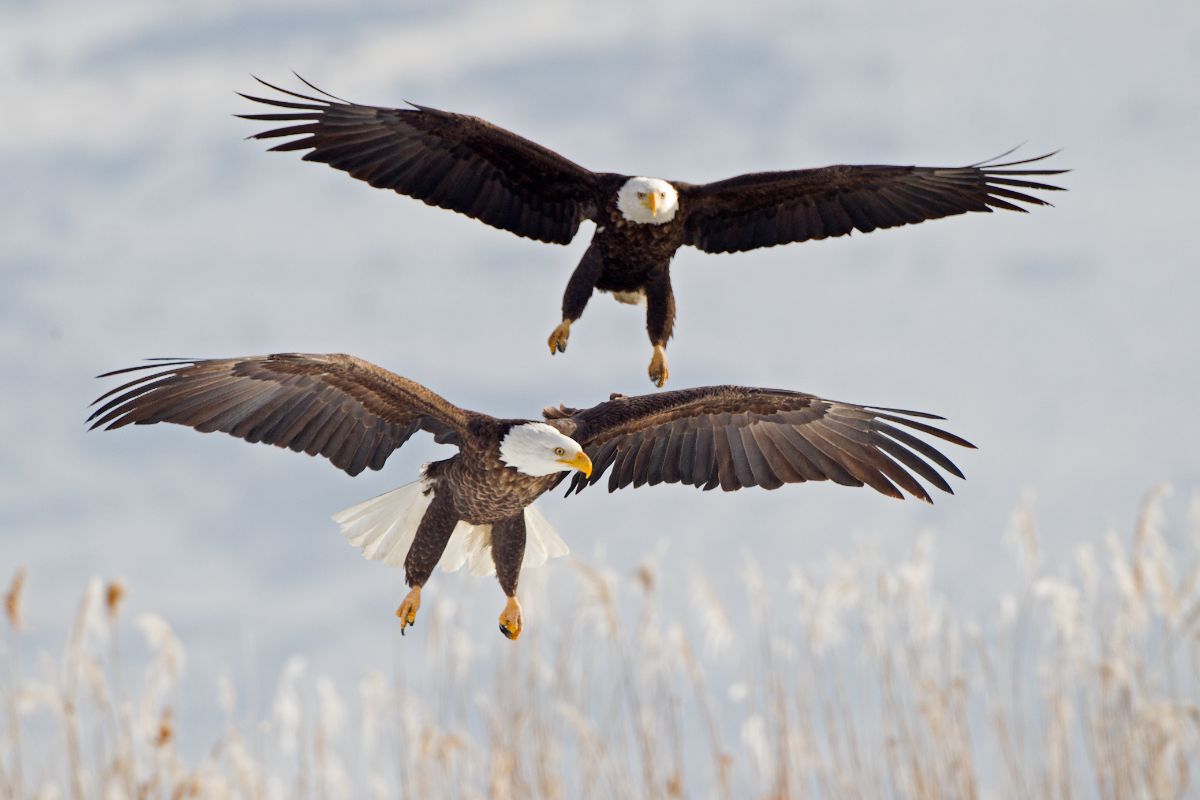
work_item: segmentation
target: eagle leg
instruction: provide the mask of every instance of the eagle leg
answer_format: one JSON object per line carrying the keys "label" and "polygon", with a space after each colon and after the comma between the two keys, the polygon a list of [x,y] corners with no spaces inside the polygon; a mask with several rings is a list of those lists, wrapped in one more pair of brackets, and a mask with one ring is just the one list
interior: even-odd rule
{"label": "eagle leg", "polygon": [[571,323],[571,319],[564,319],[554,330],[551,334],[548,340],[551,355],[558,353],[565,353],[570,332]]}
{"label": "eagle leg", "polygon": [[524,555],[527,533],[523,510],[521,513],[494,523],[492,529],[492,554],[498,580],[507,598],[506,606],[499,618],[500,631],[509,639],[516,640],[519,636],[522,629],[522,619],[521,608],[515,596]]}
{"label": "eagle leg", "polygon": [[665,354],[665,345],[672,335],[675,315],[675,304],[668,270],[666,266],[649,274],[645,286],[647,303],[646,320],[647,333],[653,346],[653,353],[648,372],[651,380],[659,389],[664,385],[669,376]]}
{"label": "eagle leg", "polygon": [[521,607],[515,596],[508,596],[505,608],[499,617],[499,629],[509,640],[516,640],[520,635],[523,624]]}
{"label": "eagle leg", "polygon": [[401,622],[401,634],[403,635],[407,627],[415,625],[415,617],[420,605],[420,600],[421,586],[417,585],[412,588],[400,605],[395,613]]}
{"label": "eagle leg", "polygon": [[550,336],[548,342],[551,354],[565,352],[571,324],[580,318],[603,271],[604,261],[601,252],[593,241],[583,256],[568,282],[562,301],[562,322]]}
{"label": "eagle leg", "polygon": [[660,344],[654,345],[652,358],[649,365],[648,372],[651,381],[659,388],[663,387],[669,376],[669,372],[665,355],[664,346]]}
{"label": "eagle leg", "polygon": [[411,589],[397,610],[395,615],[401,620],[401,633],[415,622],[415,617],[420,605],[420,593],[422,586],[426,583],[444,551],[458,520],[450,493],[435,490],[434,497],[419,524],[413,540],[405,559],[406,581]]}

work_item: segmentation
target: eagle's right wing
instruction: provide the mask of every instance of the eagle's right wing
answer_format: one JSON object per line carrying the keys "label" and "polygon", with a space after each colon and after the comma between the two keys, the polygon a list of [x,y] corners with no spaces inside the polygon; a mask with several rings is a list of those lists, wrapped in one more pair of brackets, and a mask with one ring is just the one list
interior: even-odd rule
{"label": "eagle's right wing", "polygon": [[452,210],[521,236],[552,243],[569,244],[583,219],[596,218],[597,175],[551,150],[479,118],[411,104],[412,108],[388,108],[349,103],[308,85],[325,97],[297,94],[257,79],[265,86],[305,102],[241,95],[252,101],[289,110],[284,112],[238,115],[246,119],[289,124],[253,135],[257,139],[298,137],[273,146],[272,151],[308,150],[303,160],[323,162],[373,186],[392,190],[438,207]]}
{"label": "eagle's right wing", "polygon": [[351,355],[276,354],[241,358],[167,361],[105,373],[99,378],[140,371],[139,377],[105,393],[92,404],[100,404],[88,419],[92,427],[118,428],[129,424],[178,423],[203,432],[221,431],[251,442],[261,442],[328,458],[334,465],[354,476],[367,467],[377,470],[418,428],[432,433],[438,442],[460,444],[466,438],[472,413],[457,407],[423,386]]}

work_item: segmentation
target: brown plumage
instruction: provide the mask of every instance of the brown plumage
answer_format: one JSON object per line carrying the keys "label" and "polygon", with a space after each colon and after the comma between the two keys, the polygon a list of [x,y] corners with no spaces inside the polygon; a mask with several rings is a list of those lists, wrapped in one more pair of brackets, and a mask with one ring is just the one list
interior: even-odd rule
{"label": "brown plumage", "polygon": [[[514,599],[520,570],[526,556],[527,534],[537,535],[538,516],[530,516],[532,502],[576,469],[567,493],[582,491],[609,472],[608,489],[673,482],[728,491],[750,486],[774,489],[786,483],[830,480],[848,486],[869,486],[890,497],[932,500],[919,478],[947,493],[952,490],[938,469],[960,478],[963,474],[945,455],[913,432],[969,448],[971,443],[921,420],[941,419],[925,413],[841,403],[798,392],[734,386],[702,387],[635,397],[617,395],[589,409],[546,408],[543,421],[501,419],[461,409],[421,385],[350,355],[279,354],[229,359],[165,361],[103,374],[100,378],[132,373],[137,376],[100,396],[89,419],[92,429],[169,422],[323,456],[352,476],[367,468],[377,470],[419,428],[460,449],[458,455],[426,465],[415,491],[405,487],[339,514],[344,531],[357,530],[367,556],[404,563],[411,590],[399,612],[405,625],[413,623],[423,587],[461,522],[482,528],[499,581],[509,599],[500,627],[513,638],[521,632],[520,608]],[[415,507],[413,498],[422,503],[410,544],[383,546],[381,536],[394,534],[404,510]],[[405,505],[386,506],[394,493]],[[543,561],[551,547],[538,543]],[[381,520],[368,519],[382,509]]]}
{"label": "brown plumage", "polygon": [[914,475],[951,494],[952,488],[929,462],[962,479],[962,472],[941,452],[897,425],[971,448],[971,443],[919,420],[942,418],[921,412],[838,403],[800,392],[735,386],[712,386],[633,397],[618,396],[590,409],[545,409],[544,414],[584,446],[594,466],[590,477],[576,475],[567,492],[578,492],[599,481],[610,467],[608,490],[678,482],[709,490],[719,487],[727,492],[751,486],[774,489],[788,483],[829,480],[847,486],[867,486],[901,500],[905,493],[928,502],[933,500]]}
{"label": "brown plumage", "polygon": [[[996,160],[957,167],[851,165],[749,174],[707,184],[659,181],[612,173],[593,173],[553,151],[481,119],[413,104],[408,108],[388,108],[348,103],[305,82],[322,97],[302,94],[259,82],[294,99],[241,96],[285,111],[240,115],[247,119],[286,124],[253,135],[258,139],[288,139],[271,150],[305,150],[304,160],[323,162],[371,184],[468,216],[523,237],[559,244],[571,242],[583,220],[596,222],[596,234],[568,284],[562,301],[562,322],[549,337],[550,353],[565,352],[572,323],[581,316],[594,289],[612,292],[625,302],[644,295],[647,306],[647,332],[654,350],[649,377],[661,387],[668,376],[664,349],[672,334],[675,311],[668,267],[675,252],[685,244],[710,253],[734,252],[905,225],[973,211],[1026,210],[1019,204],[1048,205],[1033,192],[1061,190],[1040,180],[1066,171],[1030,167],[1054,154],[1007,162]],[[643,189],[620,206],[621,190]]]}

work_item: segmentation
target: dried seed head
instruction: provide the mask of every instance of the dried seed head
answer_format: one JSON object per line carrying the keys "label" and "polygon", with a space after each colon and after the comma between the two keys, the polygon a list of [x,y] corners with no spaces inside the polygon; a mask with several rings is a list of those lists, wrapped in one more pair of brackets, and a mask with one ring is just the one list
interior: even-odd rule
{"label": "dried seed head", "polygon": [[173,713],[170,706],[165,706],[160,717],[158,728],[154,741],[154,747],[159,748],[166,747],[172,741],[174,732],[173,725]]}
{"label": "dried seed head", "polygon": [[5,595],[5,610],[9,623],[13,630],[19,631],[23,628],[22,605],[22,590],[26,575],[24,568],[18,568],[14,574],[8,590]]}
{"label": "dried seed head", "polygon": [[126,595],[127,591],[123,584],[118,580],[114,580],[107,585],[105,597],[107,612],[110,619],[115,621],[119,611],[119,606]]}
{"label": "dried seed head", "polygon": [[649,565],[644,564],[638,567],[634,574],[635,579],[640,586],[643,592],[647,594],[653,592],[655,585],[655,574],[653,570]]}

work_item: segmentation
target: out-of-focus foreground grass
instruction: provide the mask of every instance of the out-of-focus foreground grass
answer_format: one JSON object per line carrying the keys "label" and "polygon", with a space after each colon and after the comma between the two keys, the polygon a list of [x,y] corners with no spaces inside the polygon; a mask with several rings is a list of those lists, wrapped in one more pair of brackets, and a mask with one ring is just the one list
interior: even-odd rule
{"label": "out-of-focus foreground grass", "polygon": [[[518,644],[469,637],[444,604],[426,612],[422,659],[393,675],[369,670],[350,692],[321,677],[310,683],[300,656],[284,664],[269,714],[258,721],[239,708],[230,679],[214,676],[212,686],[228,725],[217,741],[182,747],[189,723],[173,713],[186,652],[164,619],[144,613],[132,621],[149,645],[144,663],[129,663],[119,647],[124,587],[95,580],[87,589],[60,656],[22,652],[22,575],[18,571],[6,595],[8,635],[3,661],[3,736],[0,740],[0,798],[373,797],[615,798],[619,797],[1180,798],[1200,795],[1200,500],[1194,502],[1190,528],[1167,542],[1160,513],[1164,488],[1149,493],[1132,534],[1110,534],[1078,549],[1072,564],[1043,565],[1030,509],[1017,509],[1011,527],[1024,575],[984,621],[970,621],[930,587],[931,538],[899,564],[864,552],[796,570],[786,586],[770,586],[752,560],[737,569],[746,617],[731,619],[722,591],[710,577],[647,565],[626,581],[577,561],[556,580],[571,580],[573,603],[540,613]],[[673,617],[659,604],[660,582],[687,582],[691,600],[687,617]]]}

